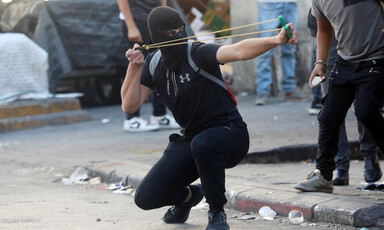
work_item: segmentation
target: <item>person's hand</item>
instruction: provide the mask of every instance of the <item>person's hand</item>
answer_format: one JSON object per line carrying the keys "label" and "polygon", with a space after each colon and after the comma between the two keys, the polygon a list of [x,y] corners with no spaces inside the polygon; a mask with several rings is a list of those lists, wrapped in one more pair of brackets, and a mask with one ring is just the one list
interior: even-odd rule
{"label": "person's hand", "polygon": [[326,72],[326,65],[323,64],[323,63],[319,63],[315,65],[313,72],[312,72],[308,82],[310,87],[313,88],[317,87],[315,86],[314,85],[313,87],[312,82],[315,76],[317,76],[321,77],[322,81],[322,82],[326,80],[325,74]]}
{"label": "person's hand", "polygon": [[138,68],[143,66],[142,65],[144,64],[144,56],[140,49],[136,49],[142,47],[136,43],[133,48],[134,49],[129,49],[127,52],[126,50],[126,54],[125,54],[127,58],[130,63],[130,67],[134,68]]}
{"label": "person's hand", "polygon": [[296,34],[296,33],[294,29],[293,23],[288,23],[287,25],[289,28],[292,35],[292,38],[288,40],[288,37],[284,28],[283,27],[278,35],[280,43],[281,44],[285,44],[289,42],[289,44],[294,45],[297,43]]}
{"label": "person's hand", "polygon": [[141,34],[139,30],[135,25],[134,27],[128,28],[128,39],[130,42],[134,42],[141,43],[143,42]]}

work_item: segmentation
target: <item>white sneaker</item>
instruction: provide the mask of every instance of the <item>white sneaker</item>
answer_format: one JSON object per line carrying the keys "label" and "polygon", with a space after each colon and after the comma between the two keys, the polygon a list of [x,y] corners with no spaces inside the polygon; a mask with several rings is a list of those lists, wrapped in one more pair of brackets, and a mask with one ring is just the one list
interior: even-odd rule
{"label": "white sneaker", "polygon": [[180,127],[178,123],[177,123],[173,117],[167,114],[163,116],[151,116],[150,123],[152,124],[156,124],[158,125],[160,129],[179,129]]}
{"label": "white sneaker", "polygon": [[134,117],[132,118],[124,121],[124,130],[128,132],[145,132],[154,131],[159,129],[159,125],[157,124],[151,124],[147,121],[139,117]]}
{"label": "white sneaker", "polygon": [[307,192],[321,192],[332,193],[333,191],[333,185],[332,180],[328,181],[321,175],[321,171],[318,169],[316,169],[308,175],[305,181],[299,183],[295,185],[295,188],[302,191]]}

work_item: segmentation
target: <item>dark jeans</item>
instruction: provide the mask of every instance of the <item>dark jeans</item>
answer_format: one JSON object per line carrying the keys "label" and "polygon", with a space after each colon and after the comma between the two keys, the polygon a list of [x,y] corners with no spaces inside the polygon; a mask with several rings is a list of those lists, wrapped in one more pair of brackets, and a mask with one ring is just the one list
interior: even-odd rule
{"label": "dark jeans", "polygon": [[[349,144],[346,132],[345,122],[343,122],[340,127],[339,136],[338,146],[338,150],[334,160],[335,160],[337,170],[342,170],[348,172],[350,167],[350,163],[349,156],[351,152],[349,146]],[[336,47],[338,42],[334,36],[332,42],[328,55],[327,62],[327,66],[326,77],[330,76],[331,71],[337,57],[337,51]],[[321,99],[323,98],[323,91],[326,92],[328,87],[325,81],[319,86],[312,89],[313,100],[312,103],[321,103]],[[314,45],[312,63],[315,63],[316,59],[316,39],[314,39]],[[311,68],[314,69],[314,64]]]}
{"label": "dark jeans", "polygon": [[345,122],[343,122],[340,127],[339,133],[338,148],[337,153],[334,159],[336,164],[336,166],[335,164],[337,170],[342,170],[346,172],[348,172],[350,167],[350,162],[349,157],[350,153],[351,153],[347,136],[346,131]]}
{"label": "dark jeans", "polygon": [[[348,173],[350,166],[350,158],[349,160],[350,150],[349,145],[346,133],[345,123],[344,121],[340,128],[338,147],[338,151],[335,158],[336,166],[336,170],[342,170]],[[357,121],[359,136],[360,148],[360,152],[364,158],[368,158],[375,157],[377,153],[378,148],[375,142],[370,135],[361,122]]]}
{"label": "dark jeans", "polygon": [[375,142],[370,135],[365,127],[358,121],[357,123],[358,127],[359,135],[360,147],[360,151],[362,155],[366,158],[374,157],[377,153],[378,148]]}
{"label": "dark jeans", "polygon": [[[166,108],[165,104],[160,96],[155,93],[153,93],[153,98],[152,102],[153,110],[153,116],[161,116],[166,114]],[[151,44],[151,40],[149,31],[147,25],[147,21],[135,20],[135,23],[137,27],[140,31],[143,41],[144,42],[139,45],[148,44],[146,45]],[[126,25],[124,21],[122,21],[122,27],[123,37],[126,38],[130,48],[134,46],[135,42],[128,41],[128,31]],[[127,114],[126,118],[129,119],[140,116],[140,109],[137,110],[137,111],[131,114]],[[144,54],[145,56],[149,53],[145,50]]]}
{"label": "dark jeans", "polygon": [[320,169],[325,179],[332,180],[332,173],[335,168],[335,163],[334,158],[337,152],[340,126],[344,121],[347,112],[354,101],[355,114],[358,121],[363,124],[379,148],[384,151],[384,119],[380,113],[379,109],[383,107],[384,95],[384,59],[367,61],[355,63],[348,62],[338,57],[332,70],[329,80],[329,85],[327,95],[322,99],[323,107],[318,117],[320,127],[318,144],[319,150],[316,168]]}
{"label": "dark jeans", "polygon": [[185,200],[187,193],[186,187],[196,180],[200,177],[201,182],[204,190],[207,203],[210,205],[210,209],[222,209],[227,200],[225,194],[225,168],[230,168],[236,166],[244,157],[247,154],[249,146],[249,136],[246,125],[242,120],[238,120],[224,126],[211,128],[204,131],[198,134],[192,138],[180,137],[170,142],[159,161],[155,164],[142,181],[135,194],[135,203],[141,208],[146,210],[158,208],[165,206],[178,204]]}

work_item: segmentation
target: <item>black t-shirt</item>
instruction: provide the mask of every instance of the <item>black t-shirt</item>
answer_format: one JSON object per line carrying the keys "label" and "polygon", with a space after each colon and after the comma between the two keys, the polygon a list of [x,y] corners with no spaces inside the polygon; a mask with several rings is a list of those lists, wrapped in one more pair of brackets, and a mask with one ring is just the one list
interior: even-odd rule
{"label": "black t-shirt", "polygon": [[128,0],[132,16],[135,20],[137,20],[146,21],[148,16],[152,9],[156,7],[161,5],[161,0]]}
{"label": "black t-shirt", "polygon": [[[175,119],[183,129],[184,136],[193,136],[202,131],[212,127],[216,127],[224,125],[230,122],[241,118],[236,106],[228,91],[207,78],[195,72],[190,65],[187,59],[187,54],[183,58],[179,73],[169,71],[161,59],[158,64],[153,78],[149,71],[149,64],[155,52],[149,54],[145,62],[141,78],[141,84],[153,89],[162,96],[167,106],[173,114]],[[198,67],[215,76],[222,80],[222,76],[216,56],[217,51],[220,46],[215,44],[194,43],[192,47],[191,56]]]}

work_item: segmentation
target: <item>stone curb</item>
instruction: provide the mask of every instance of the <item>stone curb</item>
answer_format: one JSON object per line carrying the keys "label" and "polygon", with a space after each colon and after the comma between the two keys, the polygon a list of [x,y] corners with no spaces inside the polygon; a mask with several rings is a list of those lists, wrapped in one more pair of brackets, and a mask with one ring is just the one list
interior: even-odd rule
{"label": "stone curb", "polygon": [[226,193],[228,201],[227,206],[230,208],[245,212],[257,212],[262,206],[268,206],[279,215],[283,216],[287,216],[291,210],[298,210],[303,213],[305,220],[316,222],[322,222],[347,225],[358,227],[365,227],[369,226],[384,227],[384,204],[381,204],[356,210],[346,210],[329,207],[320,204],[308,205],[304,203],[292,202],[281,202],[269,200],[265,198],[258,198],[235,192],[230,192]]}
{"label": "stone curb", "polygon": [[[257,213],[260,208],[264,206],[268,206],[281,216],[287,216],[291,210],[300,210],[304,215],[305,220],[315,222],[323,222],[347,225],[358,227],[369,226],[384,227],[384,204],[380,204],[365,208],[356,210],[344,210],[325,205],[317,204],[311,205],[304,202],[283,201],[273,200],[263,197],[257,197],[246,195],[244,192],[228,191],[226,193],[226,197],[228,201],[226,205],[227,208],[245,212],[252,212]],[[91,175],[89,176],[94,177],[99,176],[103,182],[110,183],[114,183],[125,180],[126,184],[130,185],[136,189],[143,179],[144,178],[132,176],[120,176],[114,171],[110,172],[95,170],[87,168]]]}
{"label": "stone curb", "polygon": [[86,110],[74,110],[72,111],[63,112],[48,114],[44,114],[32,116],[19,117],[13,118],[4,119],[0,119],[0,133],[4,133],[13,131],[29,129],[39,127],[50,125],[57,125],[68,124],[85,121],[89,119],[89,116]]}
{"label": "stone curb", "polygon": [[[310,161],[315,160],[317,155],[317,144],[295,145],[282,147],[269,150],[261,152],[257,152],[249,153],[246,156],[242,161],[242,163],[255,163],[259,164],[268,163],[273,163],[296,162],[312,160]],[[353,160],[363,160],[359,147],[360,145],[358,141],[349,141],[349,144],[351,152],[350,159]],[[379,157],[383,157],[379,153]]]}
{"label": "stone curb", "polygon": [[69,99],[54,99],[32,100],[25,100],[17,101],[10,103],[6,105],[0,105],[0,119],[7,119],[20,117],[40,115],[43,114],[49,114],[75,110],[81,110],[81,106],[79,100],[74,98]]}

